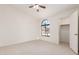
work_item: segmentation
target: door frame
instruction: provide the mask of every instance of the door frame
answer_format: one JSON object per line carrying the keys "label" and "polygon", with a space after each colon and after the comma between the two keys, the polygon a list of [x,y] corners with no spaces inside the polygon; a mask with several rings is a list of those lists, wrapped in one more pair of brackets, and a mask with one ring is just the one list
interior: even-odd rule
{"label": "door frame", "polygon": [[[63,25],[59,25],[59,45],[61,42],[60,43],[60,38],[61,26],[67,25],[68,27],[69,25],[69,36],[70,34],[70,24],[61,24]],[[69,45],[70,43],[70,35],[69,37]]]}
{"label": "door frame", "polygon": [[78,56],[79,54],[79,15],[78,17]]}

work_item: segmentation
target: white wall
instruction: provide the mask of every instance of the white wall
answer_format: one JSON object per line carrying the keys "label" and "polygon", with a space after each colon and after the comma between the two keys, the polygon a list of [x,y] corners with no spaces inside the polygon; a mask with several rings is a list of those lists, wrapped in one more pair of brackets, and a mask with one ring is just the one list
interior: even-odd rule
{"label": "white wall", "polygon": [[[48,41],[56,44],[59,44],[59,27],[60,25],[69,24],[69,19],[68,18],[63,18],[64,17],[67,15],[68,17],[69,13],[68,12],[70,12],[70,15],[73,10],[72,11],[68,11],[68,12],[66,11],[66,12],[63,12],[63,14],[62,13],[61,14],[54,17],[51,16],[47,18],[50,23],[50,37],[41,37],[41,35],[40,36],[42,40]],[[40,25],[42,20],[46,18],[40,19],[39,23],[40,22]],[[41,34],[41,30],[40,30],[40,34]],[[63,18],[63,19],[62,18]],[[65,19],[65,20],[64,20]]]}
{"label": "white wall", "polygon": [[[61,13],[54,16],[51,14],[51,16],[46,17],[50,23],[50,37],[43,37],[40,39],[47,41],[57,44],[59,44],[59,26],[63,24],[69,24],[69,19],[65,17],[67,17],[72,14],[72,12],[75,10],[73,9],[69,9],[71,10],[66,10],[62,12]],[[44,19],[46,18],[41,18],[43,19],[39,19],[42,20],[38,22],[40,22]],[[65,20],[64,21],[64,19],[65,19]],[[40,32],[41,32],[41,31],[40,30]]]}
{"label": "white wall", "polygon": [[72,49],[73,50],[77,53],[78,53],[78,35],[74,35],[77,34],[78,34],[78,10],[77,10],[75,11],[74,11],[70,17],[70,46]]}
{"label": "white wall", "polygon": [[[45,40],[45,41],[51,42],[57,44],[59,43],[59,30],[58,29],[59,29],[59,20],[55,18],[52,17],[47,18],[50,24],[50,37],[44,37],[44,36],[41,36],[41,29],[40,29],[40,38],[41,40]],[[39,21],[40,22],[40,26],[43,19],[42,19]],[[41,28],[41,27],[40,28]]]}
{"label": "white wall", "polygon": [[[70,17],[72,14],[73,13],[75,12],[75,9],[71,10],[73,11],[68,11],[64,12],[64,14],[61,13],[59,17],[58,16],[56,17],[48,17],[47,19],[49,20],[50,24],[50,37],[42,37],[42,40],[48,41],[54,43],[59,44],[59,26],[62,25],[70,24]],[[66,12],[71,12],[69,14]],[[43,20],[42,18],[40,22]],[[72,16],[72,17],[73,17],[74,16]],[[71,21],[72,21],[72,20],[71,19]],[[72,25],[73,25],[73,24],[72,23]]]}
{"label": "white wall", "polygon": [[9,5],[0,5],[0,47],[3,46],[13,44],[20,43],[32,40],[33,40],[37,39],[35,38],[38,37],[38,32],[39,34],[38,27],[37,22],[38,24],[37,19],[33,19],[35,18],[29,16],[28,14],[21,12],[16,9],[13,8]]}
{"label": "white wall", "polygon": [[71,47],[73,51],[74,50],[77,54],[78,50],[78,35],[76,35],[74,34],[78,34],[78,9],[74,11],[73,11],[70,16],[67,17],[62,19],[60,23],[60,25],[63,25],[70,24],[70,49]]}
{"label": "white wall", "polygon": [[[43,19],[44,18],[37,19],[32,17],[32,15],[27,15],[29,14],[25,13],[24,12],[14,8],[12,6],[8,5],[0,5],[0,46],[3,46],[13,44],[20,43],[32,40],[39,40],[41,36],[41,29],[40,25],[41,27],[41,22]],[[49,20],[50,24],[50,37],[45,38],[44,36],[42,39],[43,40],[51,42],[58,44],[59,42],[59,26],[61,23],[63,24],[67,24],[69,21],[67,17],[67,20],[62,20],[62,22],[60,20],[62,19],[58,18],[58,16],[52,17],[52,15],[47,18]],[[63,12],[63,15],[66,15],[64,13],[66,12]]]}
{"label": "white wall", "polygon": [[67,18],[61,19],[60,25],[63,25],[70,24],[70,20],[68,16]]}

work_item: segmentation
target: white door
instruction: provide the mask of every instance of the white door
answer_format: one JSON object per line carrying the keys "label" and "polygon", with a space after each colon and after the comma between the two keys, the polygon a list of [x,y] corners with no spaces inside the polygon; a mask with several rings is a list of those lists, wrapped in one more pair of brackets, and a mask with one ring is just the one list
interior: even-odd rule
{"label": "white door", "polygon": [[78,12],[76,10],[70,17],[70,47],[77,55],[78,53]]}
{"label": "white door", "polygon": [[60,42],[68,43],[69,45],[69,36],[70,28],[69,30],[70,26],[68,25],[61,25],[60,28]]}

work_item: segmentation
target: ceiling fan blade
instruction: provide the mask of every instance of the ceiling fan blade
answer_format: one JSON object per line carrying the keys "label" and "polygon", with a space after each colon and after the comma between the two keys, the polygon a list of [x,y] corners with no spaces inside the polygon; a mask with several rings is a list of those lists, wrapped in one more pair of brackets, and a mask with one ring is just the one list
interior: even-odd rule
{"label": "ceiling fan blade", "polygon": [[41,8],[47,8],[45,6],[39,5]]}
{"label": "ceiling fan blade", "polygon": [[30,6],[28,7],[30,8],[34,7],[32,6],[34,5]]}

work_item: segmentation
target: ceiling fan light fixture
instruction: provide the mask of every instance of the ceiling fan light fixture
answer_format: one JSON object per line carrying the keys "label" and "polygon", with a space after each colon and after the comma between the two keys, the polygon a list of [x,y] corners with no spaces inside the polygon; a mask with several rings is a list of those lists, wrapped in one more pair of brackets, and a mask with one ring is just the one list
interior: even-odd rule
{"label": "ceiling fan light fixture", "polygon": [[37,9],[37,12],[39,12],[39,9]]}
{"label": "ceiling fan light fixture", "polygon": [[39,7],[43,8],[44,9],[47,7],[37,4],[33,5],[28,7],[30,8],[34,7],[32,8],[36,9],[37,12],[39,12]]}

